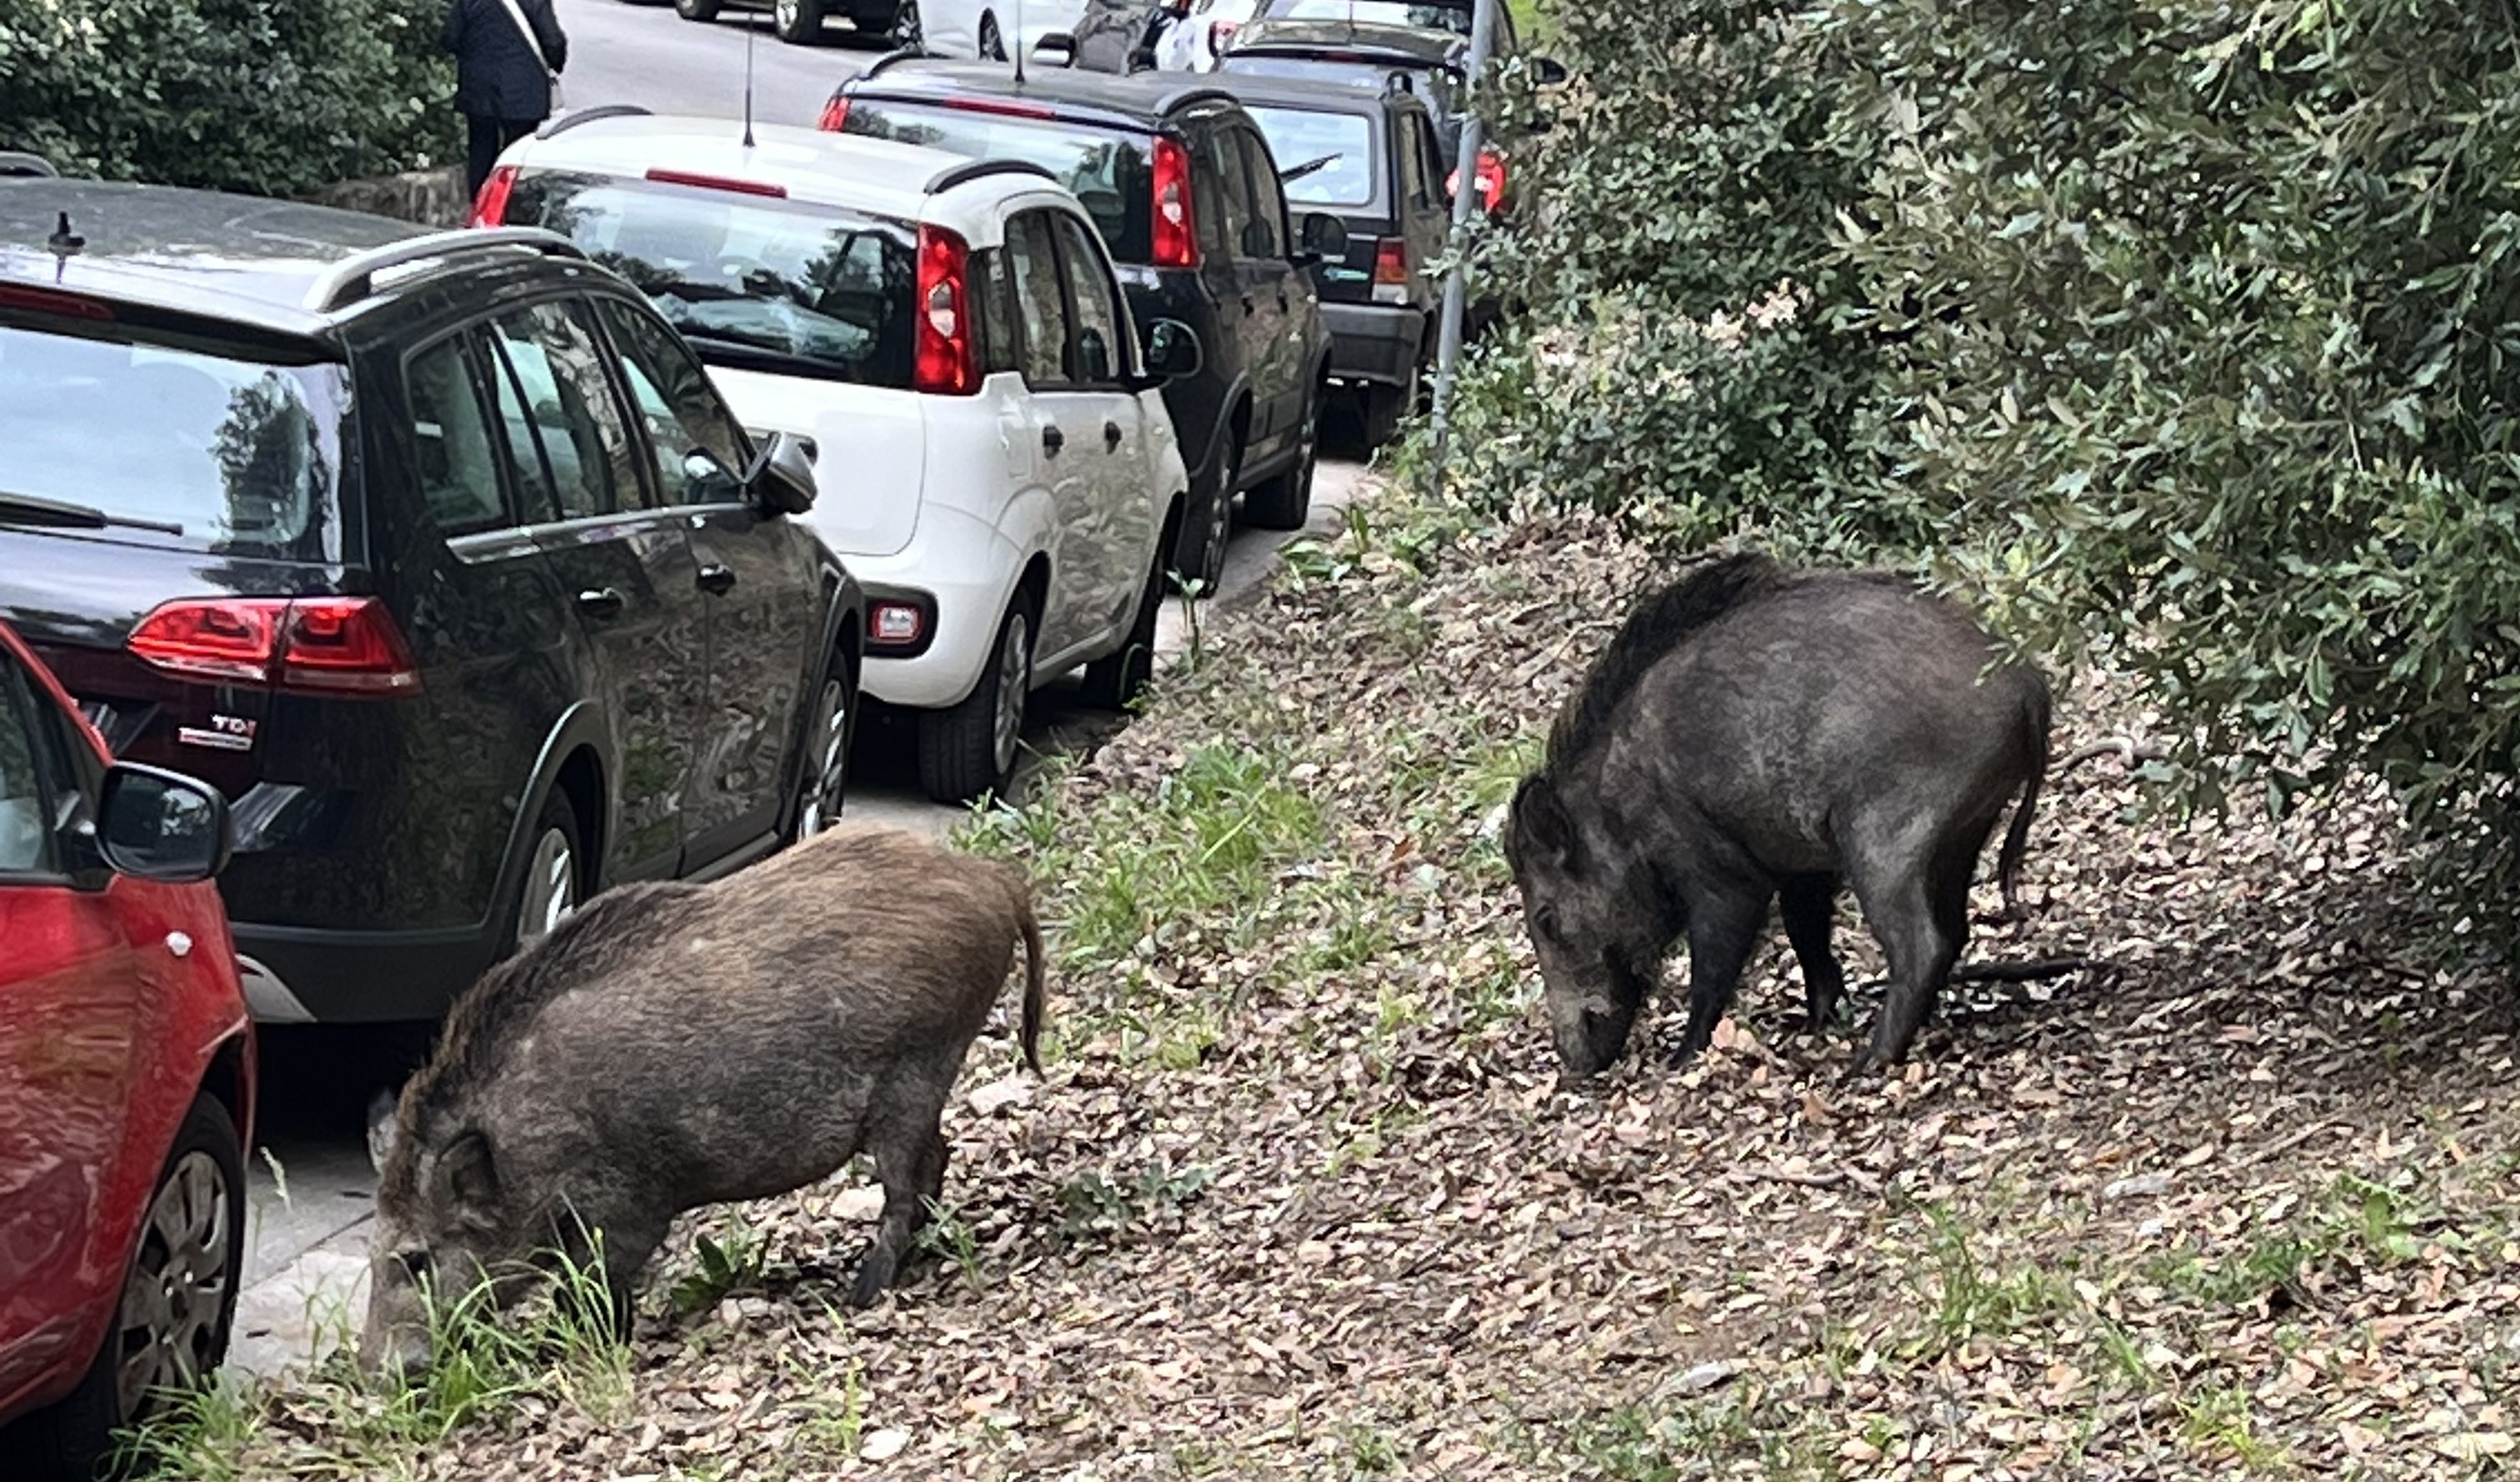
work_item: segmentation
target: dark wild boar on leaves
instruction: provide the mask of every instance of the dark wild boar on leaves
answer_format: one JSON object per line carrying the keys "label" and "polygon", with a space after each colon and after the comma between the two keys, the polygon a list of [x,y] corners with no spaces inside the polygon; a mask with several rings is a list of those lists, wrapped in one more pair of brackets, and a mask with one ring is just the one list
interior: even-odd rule
{"label": "dark wild boar on leaves", "polygon": [[2048,752],[2051,696],[2036,668],[1995,660],[1996,643],[1965,611],[1892,574],[1788,570],[1755,553],[1715,561],[1643,601],[1623,624],[1554,724],[1545,763],[1514,795],[1506,841],[1541,968],[1553,1042],[1570,1078],[1595,1075],[1616,1059],[1668,951],[1685,934],[1690,959],[1689,1015],[1675,1061],[1707,1046],[1777,901],[1803,974],[1811,1028],[1826,1024],[1844,985],[1828,940],[1838,887],[1851,885],[1889,961],[1890,987],[1858,1069],[1902,1059],[1930,1010],[1967,936],[1967,893],[1981,848],[2008,800],[2019,793],[1999,865],[2007,911],[2016,914],[2020,863]]}
{"label": "dark wild boar on leaves", "polygon": [[588,1263],[599,1231],[602,1271],[624,1331],[633,1281],[682,1210],[779,1194],[825,1179],[866,1148],[885,1195],[879,1228],[859,1271],[854,1299],[868,1305],[891,1281],[945,1170],[939,1115],[968,1052],[1003,989],[1018,941],[1028,954],[1021,1020],[1022,1053],[1036,1070],[1045,959],[1028,886],[1020,870],[889,831],[842,830],[819,835],[712,884],[641,883],[605,891],[528,949],[491,970],[454,1006],[432,1058],[404,1088],[384,1138],[361,1364],[420,1368],[430,1360],[426,1286],[447,1299],[488,1280],[494,1305],[514,1301],[558,1255]]}

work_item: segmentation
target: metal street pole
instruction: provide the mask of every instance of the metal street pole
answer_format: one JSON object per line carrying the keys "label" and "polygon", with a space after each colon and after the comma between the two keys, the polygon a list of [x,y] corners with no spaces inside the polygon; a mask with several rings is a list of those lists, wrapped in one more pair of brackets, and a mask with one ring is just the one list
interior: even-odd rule
{"label": "metal street pole", "polygon": [[1491,55],[1499,0],[1476,0],[1469,45],[1462,126],[1457,155],[1456,181],[1449,245],[1450,263],[1441,308],[1436,381],[1432,395],[1433,474],[1440,488],[1448,451],[1450,400],[1462,344],[1469,276],[1468,247],[1478,204],[1477,172],[1484,132],[1478,110],[1480,81]]}

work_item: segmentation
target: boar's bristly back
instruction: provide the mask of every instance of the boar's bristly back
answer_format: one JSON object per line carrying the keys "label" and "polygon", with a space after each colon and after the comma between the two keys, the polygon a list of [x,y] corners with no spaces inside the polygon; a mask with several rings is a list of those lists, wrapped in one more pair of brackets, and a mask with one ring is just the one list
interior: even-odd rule
{"label": "boar's bristly back", "polygon": [[1786,580],[1789,574],[1769,556],[1751,551],[1713,561],[1640,601],[1588,670],[1575,696],[1568,701],[1552,730],[1547,753],[1550,767],[1573,761],[1608,735],[1615,712],[1653,666],[1692,633],[1757,595]]}

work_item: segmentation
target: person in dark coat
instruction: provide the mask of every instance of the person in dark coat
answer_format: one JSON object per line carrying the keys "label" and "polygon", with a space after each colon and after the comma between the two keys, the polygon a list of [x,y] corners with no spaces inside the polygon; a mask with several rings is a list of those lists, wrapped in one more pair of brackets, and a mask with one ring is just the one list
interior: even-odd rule
{"label": "person in dark coat", "polygon": [[[452,0],[441,33],[441,46],[456,57],[458,71],[456,106],[469,118],[469,191],[476,196],[500,153],[549,116],[552,111],[551,75],[565,69],[567,43],[549,0]],[[519,12],[533,29],[532,43],[517,21]]]}

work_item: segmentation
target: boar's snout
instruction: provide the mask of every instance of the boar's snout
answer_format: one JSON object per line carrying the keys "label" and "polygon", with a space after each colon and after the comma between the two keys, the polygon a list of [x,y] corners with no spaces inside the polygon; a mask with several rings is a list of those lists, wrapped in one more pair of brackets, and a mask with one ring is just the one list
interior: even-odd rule
{"label": "boar's snout", "polygon": [[429,1325],[415,1288],[408,1299],[387,1298],[382,1301],[372,1296],[367,1320],[357,1343],[356,1360],[360,1371],[372,1378],[394,1372],[409,1380],[425,1374],[434,1360]]}
{"label": "boar's snout", "polygon": [[1552,1036],[1563,1069],[1565,1082],[1579,1082],[1593,1078],[1608,1068],[1622,1053],[1636,1016],[1636,1008],[1594,998],[1552,1005]]}

